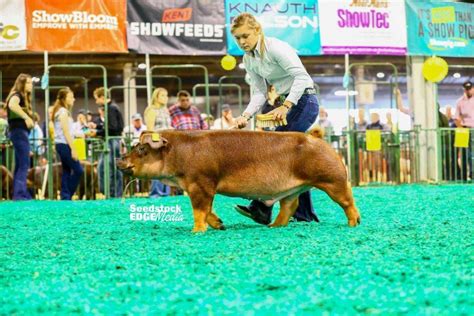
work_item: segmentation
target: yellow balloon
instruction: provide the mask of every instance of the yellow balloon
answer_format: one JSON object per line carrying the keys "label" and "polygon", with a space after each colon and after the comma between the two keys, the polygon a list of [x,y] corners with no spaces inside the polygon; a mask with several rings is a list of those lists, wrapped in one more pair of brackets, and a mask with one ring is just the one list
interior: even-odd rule
{"label": "yellow balloon", "polygon": [[429,58],[424,62],[422,70],[423,75],[426,80],[435,83],[442,81],[448,73],[448,66],[447,62],[443,59],[439,57],[434,56]]}
{"label": "yellow balloon", "polygon": [[236,66],[237,63],[236,58],[230,55],[225,55],[221,60],[221,65],[223,69],[228,71],[233,70]]}

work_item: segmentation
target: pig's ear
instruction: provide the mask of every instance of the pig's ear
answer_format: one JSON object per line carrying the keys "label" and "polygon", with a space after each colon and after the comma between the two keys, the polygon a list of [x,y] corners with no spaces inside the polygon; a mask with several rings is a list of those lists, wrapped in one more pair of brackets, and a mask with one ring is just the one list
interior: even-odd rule
{"label": "pig's ear", "polygon": [[165,138],[162,137],[159,133],[153,132],[143,132],[140,136],[140,143],[143,144],[147,144],[153,149],[158,149],[166,146],[168,142]]}

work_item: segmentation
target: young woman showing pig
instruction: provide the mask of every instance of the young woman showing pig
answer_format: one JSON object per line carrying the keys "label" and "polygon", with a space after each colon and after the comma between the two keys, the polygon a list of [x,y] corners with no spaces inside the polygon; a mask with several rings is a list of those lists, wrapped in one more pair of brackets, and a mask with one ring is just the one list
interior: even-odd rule
{"label": "young woman showing pig", "polygon": [[[275,86],[277,94],[287,97],[283,104],[267,114],[273,114],[275,120],[282,120],[286,118],[288,125],[277,127],[276,131],[290,131],[305,132],[315,121],[318,115],[319,107],[313,82],[293,48],[287,43],[275,38],[265,37],[261,26],[254,16],[248,13],[243,13],[233,19],[231,31],[240,48],[245,52],[243,59],[246,70],[250,77],[253,92],[249,104],[240,117],[237,118],[236,123],[239,128],[244,128],[247,124],[248,120],[262,108],[266,101],[267,84]],[[272,208],[259,201],[253,200],[249,206],[236,205],[236,209],[239,213],[252,219],[258,223],[266,225],[271,221]],[[310,191],[299,195],[299,204],[294,217],[297,221],[318,221],[311,202]]]}

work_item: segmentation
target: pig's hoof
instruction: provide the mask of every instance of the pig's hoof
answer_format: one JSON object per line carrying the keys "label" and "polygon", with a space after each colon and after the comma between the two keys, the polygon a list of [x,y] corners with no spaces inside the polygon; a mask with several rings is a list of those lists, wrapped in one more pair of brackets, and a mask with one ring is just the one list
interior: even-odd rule
{"label": "pig's hoof", "polygon": [[207,229],[207,227],[205,226],[197,226],[193,228],[192,233],[205,233]]}
{"label": "pig's hoof", "polygon": [[348,225],[351,227],[355,227],[359,225],[361,222],[361,220],[359,216],[357,219],[351,219],[348,221]]}
{"label": "pig's hoof", "polygon": [[283,227],[287,226],[279,223],[273,223],[267,226],[270,228],[275,228]]}

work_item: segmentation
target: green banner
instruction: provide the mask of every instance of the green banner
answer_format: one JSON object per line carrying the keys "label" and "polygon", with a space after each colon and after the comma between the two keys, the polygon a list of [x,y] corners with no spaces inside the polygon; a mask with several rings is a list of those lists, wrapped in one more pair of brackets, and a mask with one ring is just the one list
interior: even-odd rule
{"label": "green banner", "polygon": [[407,0],[406,5],[406,9],[408,33],[408,55],[433,55],[459,57],[474,57],[474,5],[466,3],[445,2],[437,1],[425,1]]}

